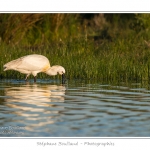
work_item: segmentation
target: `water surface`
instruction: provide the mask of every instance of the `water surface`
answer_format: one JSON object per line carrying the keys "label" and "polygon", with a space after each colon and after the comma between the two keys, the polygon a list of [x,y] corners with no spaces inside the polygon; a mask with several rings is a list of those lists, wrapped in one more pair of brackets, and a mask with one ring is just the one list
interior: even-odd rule
{"label": "water surface", "polygon": [[55,82],[47,80],[38,80],[35,85],[32,80],[27,84],[23,81],[11,80],[0,80],[0,136],[3,137],[144,137],[150,137],[150,92],[148,83],[110,83],[104,82],[94,83],[90,81],[68,81],[68,84],[62,85],[59,81]]}

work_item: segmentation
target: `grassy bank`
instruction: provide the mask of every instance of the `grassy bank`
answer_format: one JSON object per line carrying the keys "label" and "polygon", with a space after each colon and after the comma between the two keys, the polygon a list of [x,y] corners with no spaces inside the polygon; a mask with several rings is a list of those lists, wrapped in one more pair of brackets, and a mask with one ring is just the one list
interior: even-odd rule
{"label": "grassy bank", "polygon": [[[85,79],[108,80],[115,80],[124,81],[133,80],[138,81],[149,80],[150,76],[150,46],[149,42],[150,36],[150,14],[0,14],[0,56],[0,78],[9,78],[22,79],[26,76],[14,71],[3,72],[3,66],[4,64],[14,59],[30,54],[42,54],[49,58],[51,65],[62,65],[66,70],[67,77],[70,79]],[[37,78],[49,78],[46,74],[40,73]],[[58,76],[50,78],[60,78]]]}
{"label": "grassy bank", "polygon": [[[88,40],[84,38],[80,39],[74,39],[73,41],[54,43],[47,45],[39,47],[31,47],[15,46],[13,47],[8,45],[2,44],[0,47],[1,51],[0,60],[0,70],[1,70],[0,74],[1,78],[14,78],[22,79],[26,76],[14,71],[3,72],[3,65],[8,62],[12,60],[20,57],[26,55],[35,53],[44,55],[48,57],[50,61],[51,65],[61,65],[65,67],[67,76],[70,79],[87,79],[110,80],[118,80],[122,81],[127,80],[148,80],[150,75],[150,48],[144,43],[144,39],[139,37],[135,38],[135,36],[131,36],[130,38],[126,38],[122,39],[119,38],[112,41],[104,41],[106,40],[96,42],[92,40]],[[50,78],[43,73],[38,74],[38,78]]]}

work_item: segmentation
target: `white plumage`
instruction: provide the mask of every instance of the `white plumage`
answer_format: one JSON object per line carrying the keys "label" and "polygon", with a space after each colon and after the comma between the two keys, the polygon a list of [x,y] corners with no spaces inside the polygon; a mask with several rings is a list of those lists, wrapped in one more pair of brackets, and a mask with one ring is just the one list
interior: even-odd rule
{"label": "white plumage", "polygon": [[27,75],[25,79],[26,81],[28,77],[31,73],[34,77],[34,82],[36,82],[36,77],[39,72],[43,72],[47,74],[53,76],[51,75],[55,75],[59,74],[62,75],[62,82],[65,82],[63,81],[64,79],[65,69],[61,66],[56,65],[51,67],[50,68],[50,63],[48,59],[45,56],[36,54],[31,54],[33,55],[28,55],[17,59],[9,62],[4,65],[4,71],[9,70],[15,70]]}

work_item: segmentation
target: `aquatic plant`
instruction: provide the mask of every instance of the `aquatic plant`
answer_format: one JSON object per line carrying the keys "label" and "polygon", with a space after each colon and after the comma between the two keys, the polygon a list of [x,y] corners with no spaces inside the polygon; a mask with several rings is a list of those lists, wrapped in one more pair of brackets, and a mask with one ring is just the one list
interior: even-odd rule
{"label": "aquatic plant", "polygon": [[[112,14],[113,22],[102,14],[99,19],[105,23],[96,26],[96,23],[87,27],[88,23],[84,23],[81,25],[78,21],[82,17],[78,14],[51,14],[53,15],[45,14],[46,15],[38,14],[34,15],[30,14],[21,16],[20,14],[4,14],[3,19],[8,20],[0,25],[5,25],[6,31],[1,30],[0,51],[0,78],[7,78],[24,79],[24,75],[14,71],[3,72],[3,65],[12,60],[28,54],[42,54],[49,58],[51,66],[55,64],[62,65],[66,69],[67,79],[82,79],[115,80],[123,81],[128,80],[141,80],[139,81],[149,80],[150,76],[150,48],[149,44],[150,34],[149,26],[150,15],[139,14],[131,15],[130,19],[127,18],[130,16],[124,15],[125,19],[121,21],[119,21],[121,15]],[[50,78],[48,76],[42,73],[37,78]],[[19,25],[12,23],[14,16],[18,21]],[[10,36],[15,32],[17,32],[15,37]],[[24,30],[25,26],[28,30]],[[58,77],[50,77],[52,78],[60,78]],[[22,22],[19,19],[25,20]],[[106,16],[112,15],[110,13]],[[127,22],[124,26],[125,20]]]}

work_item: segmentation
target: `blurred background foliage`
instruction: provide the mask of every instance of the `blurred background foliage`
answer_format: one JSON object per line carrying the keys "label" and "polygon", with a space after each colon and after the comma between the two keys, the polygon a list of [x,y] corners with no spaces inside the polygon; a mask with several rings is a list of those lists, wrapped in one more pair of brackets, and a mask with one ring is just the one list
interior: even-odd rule
{"label": "blurred background foliage", "polygon": [[68,14],[61,13],[57,14],[42,14],[44,13],[36,14],[38,13],[33,14],[27,13],[29,14],[18,14],[14,13],[12,14],[0,14],[0,38],[2,42],[13,45],[17,45],[19,44],[27,46],[40,46],[48,44],[52,42],[64,42],[76,39],[77,38],[85,38],[96,41],[99,40],[107,40],[111,41],[117,38],[125,38],[134,32],[137,36],[144,33],[147,41],[150,35],[149,33],[150,25],[150,14],[107,14],[109,13],[103,14],[76,14],[72,13]]}
{"label": "blurred background foliage", "polygon": [[[24,78],[24,75],[17,73],[19,72],[12,71],[4,72],[3,69],[4,64],[12,60],[26,55],[35,53],[45,55],[50,61],[51,65],[61,65],[65,67],[68,78],[94,78],[110,80],[149,80],[150,78],[150,14],[146,13],[139,14],[133,13],[132,14],[126,13],[125,14],[119,13],[109,13],[101,14],[95,13],[45,13],[32,13],[34,14],[26,13],[6,13],[4,14],[0,13],[0,53],[1,51],[0,60],[0,78]],[[38,78],[48,78],[43,74],[39,74]]]}

